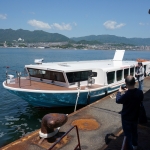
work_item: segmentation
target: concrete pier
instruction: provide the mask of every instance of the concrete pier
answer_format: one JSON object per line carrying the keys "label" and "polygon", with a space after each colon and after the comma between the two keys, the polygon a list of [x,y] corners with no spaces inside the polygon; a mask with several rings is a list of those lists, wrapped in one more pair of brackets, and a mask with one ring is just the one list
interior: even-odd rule
{"label": "concrete pier", "polygon": [[[40,150],[45,150],[52,146],[55,140],[58,139],[74,125],[78,125],[81,148],[83,150],[120,150],[122,145],[123,137],[121,122],[121,118],[120,113],[122,106],[121,104],[116,104],[115,99],[115,92],[114,94],[109,95],[104,98],[77,111],[69,115],[66,124],[61,127],[59,133],[53,138],[48,140],[44,140],[40,139],[38,134],[39,130],[36,131],[24,137],[1,148],[3,150]],[[139,133],[139,149],[144,150],[150,150],[150,144],[149,140],[150,136],[150,122],[146,123],[148,124],[138,125]],[[76,130],[74,129],[65,137],[64,137],[62,141],[58,144],[56,146],[53,150],[61,149],[62,150],[73,150],[78,143],[77,138]],[[150,77],[144,78],[144,104],[149,122],[150,120]]]}

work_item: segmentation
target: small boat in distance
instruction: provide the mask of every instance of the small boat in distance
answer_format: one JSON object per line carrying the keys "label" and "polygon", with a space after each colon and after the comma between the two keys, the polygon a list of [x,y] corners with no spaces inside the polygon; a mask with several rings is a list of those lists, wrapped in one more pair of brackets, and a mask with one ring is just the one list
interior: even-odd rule
{"label": "small boat in distance", "polygon": [[[73,61],[71,62],[57,62],[43,63],[43,59],[35,60],[36,64],[30,65],[24,65],[27,72],[27,76],[22,78],[20,73],[16,72],[16,76],[9,74],[7,69],[6,75],[6,79],[3,83],[4,88],[10,92],[20,97],[25,100],[32,105],[36,107],[58,107],[82,105],[86,105],[100,99],[100,98],[109,93],[116,91],[120,86],[124,84],[124,80],[127,75],[135,76],[135,72],[137,61],[123,61],[123,58],[125,50],[116,50],[114,57],[112,60]],[[144,61],[143,64],[145,68],[147,75],[150,75],[150,61]]]}
{"label": "small boat in distance", "polygon": [[46,48],[41,46],[39,47],[36,48],[42,49]]}

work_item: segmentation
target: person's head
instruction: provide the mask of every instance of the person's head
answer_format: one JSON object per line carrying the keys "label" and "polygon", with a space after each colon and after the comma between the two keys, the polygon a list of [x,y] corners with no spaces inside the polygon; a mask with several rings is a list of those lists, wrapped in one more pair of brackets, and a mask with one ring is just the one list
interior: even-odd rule
{"label": "person's head", "polygon": [[126,85],[128,89],[130,89],[134,88],[135,84],[135,78],[134,77],[129,75],[129,76],[126,77],[125,80]]}
{"label": "person's head", "polygon": [[138,66],[140,67],[143,66],[142,62],[138,62]]}

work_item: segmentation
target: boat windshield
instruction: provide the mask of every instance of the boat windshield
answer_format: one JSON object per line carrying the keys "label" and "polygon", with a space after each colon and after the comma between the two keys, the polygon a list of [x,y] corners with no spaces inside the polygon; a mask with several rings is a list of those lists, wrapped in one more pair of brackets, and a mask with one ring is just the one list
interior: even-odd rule
{"label": "boat windshield", "polygon": [[69,83],[71,83],[83,81],[87,81],[89,76],[91,75],[92,71],[79,71],[77,72],[70,72],[66,73],[68,80]]}
{"label": "boat windshield", "polygon": [[58,72],[46,70],[39,69],[27,68],[28,71],[30,76],[33,77],[44,79],[46,79],[54,81],[65,82],[64,76],[62,72]]}

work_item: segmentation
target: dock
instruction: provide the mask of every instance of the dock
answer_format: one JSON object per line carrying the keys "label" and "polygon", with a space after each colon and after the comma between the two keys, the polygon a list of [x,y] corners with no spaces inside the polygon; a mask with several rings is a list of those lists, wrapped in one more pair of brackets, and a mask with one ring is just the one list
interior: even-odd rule
{"label": "dock", "polygon": [[[53,138],[43,140],[39,138],[39,130],[33,132],[1,148],[0,150],[47,150],[54,144],[56,140],[59,140],[62,135],[75,125],[78,127],[80,143],[82,150],[120,150],[122,146],[123,139],[124,137],[122,129],[120,112],[122,108],[122,104],[116,104],[115,93],[113,93],[85,107],[80,109],[75,112],[68,115],[68,120],[60,129],[58,134]],[[150,135],[150,77],[146,77],[144,80],[144,104],[148,120],[148,123],[144,124],[138,124],[139,142],[139,149],[144,150],[150,150],[150,141],[149,143]],[[78,142],[76,128],[74,128],[51,150],[74,150]]]}

